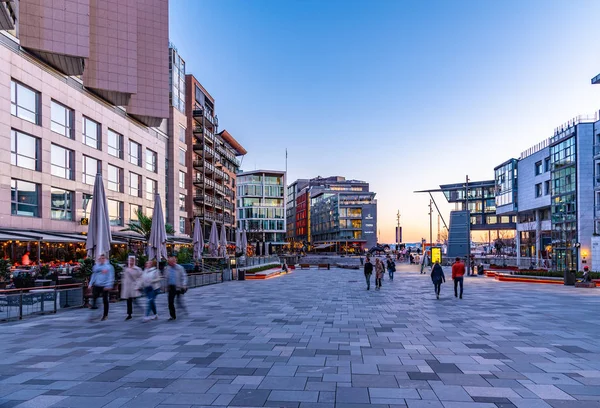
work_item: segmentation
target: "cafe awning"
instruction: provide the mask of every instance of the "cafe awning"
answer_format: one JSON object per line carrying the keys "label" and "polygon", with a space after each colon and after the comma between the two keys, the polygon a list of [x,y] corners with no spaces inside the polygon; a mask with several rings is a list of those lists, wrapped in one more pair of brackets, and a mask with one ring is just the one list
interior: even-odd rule
{"label": "cafe awning", "polygon": [[315,249],[323,249],[328,248],[334,245],[335,244],[321,244],[316,246],[315,245]]}

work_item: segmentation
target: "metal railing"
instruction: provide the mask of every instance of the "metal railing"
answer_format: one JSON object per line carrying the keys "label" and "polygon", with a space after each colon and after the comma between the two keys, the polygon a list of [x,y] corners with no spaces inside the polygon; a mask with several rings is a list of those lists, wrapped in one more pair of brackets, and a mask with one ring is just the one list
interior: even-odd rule
{"label": "metal railing", "polygon": [[280,263],[280,258],[277,256],[265,256],[263,257],[242,257],[236,258],[236,264],[238,268],[242,268],[258,266],[273,263]]}
{"label": "metal railing", "polygon": [[16,289],[0,290],[0,321],[6,321],[16,319],[21,319],[26,316],[35,315],[41,315],[51,313],[55,313],[59,310],[77,307],[81,307],[84,303],[83,290],[83,284],[72,284]]}

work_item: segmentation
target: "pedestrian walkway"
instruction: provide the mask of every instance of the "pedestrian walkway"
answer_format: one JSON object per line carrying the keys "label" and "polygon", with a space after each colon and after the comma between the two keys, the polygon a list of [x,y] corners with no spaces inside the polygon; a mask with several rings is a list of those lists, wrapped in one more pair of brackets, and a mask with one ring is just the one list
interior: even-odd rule
{"label": "pedestrian walkway", "polygon": [[77,310],[0,325],[0,407],[110,407],[273,406],[280,407],[317,408],[408,407],[413,408],[562,407],[600,407],[600,291],[559,286],[499,282],[481,277],[465,277],[464,300],[454,299],[451,280],[442,285],[441,299],[436,301],[429,275],[418,275],[417,267],[399,266],[394,282],[384,279],[382,291],[367,291],[361,270],[304,270],[272,280],[231,282],[191,290],[185,295],[190,313],[169,323],[165,294],[158,299],[159,320],[143,323],[140,315],[125,323],[125,303],[112,304],[108,322],[88,321],[91,310]]}

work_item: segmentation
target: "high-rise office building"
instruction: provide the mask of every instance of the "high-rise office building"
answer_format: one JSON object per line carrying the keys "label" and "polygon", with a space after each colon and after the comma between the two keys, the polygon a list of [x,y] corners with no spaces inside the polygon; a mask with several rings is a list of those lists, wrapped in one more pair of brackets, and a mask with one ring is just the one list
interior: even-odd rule
{"label": "high-rise office building", "polygon": [[117,232],[130,220],[135,220],[138,208],[151,215],[155,193],[159,192],[164,201],[165,173],[166,127],[159,127],[168,116],[168,0],[127,0],[119,1],[67,0],[57,1],[21,0],[0,3],[0,50],[0,105],[7,108],[0,113],[0,155],[0,203],[0,227],[39,232],[82,232],[88,230],[80,221],[88,216],[95,174],[102,172],[107,196],[111,224]]}

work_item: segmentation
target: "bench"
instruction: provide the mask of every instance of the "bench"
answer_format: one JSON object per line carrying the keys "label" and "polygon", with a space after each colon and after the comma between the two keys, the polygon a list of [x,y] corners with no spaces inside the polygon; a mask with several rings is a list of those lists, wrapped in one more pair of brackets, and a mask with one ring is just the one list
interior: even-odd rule
{"label": "bench", "polygon": [[330,264],[328,263],[326,264],[318,264],[318,269],[325,269],[330,270]]}
{"label": "bench", "polygon": [[300,268],[303,269],[310,269],[310,265],[308,264],[299,264]]}
{"label": "bench", "polygon": [[575,285],[575,287],[584,288],[595,288],[596,286],[596,282],[576,282]]}

